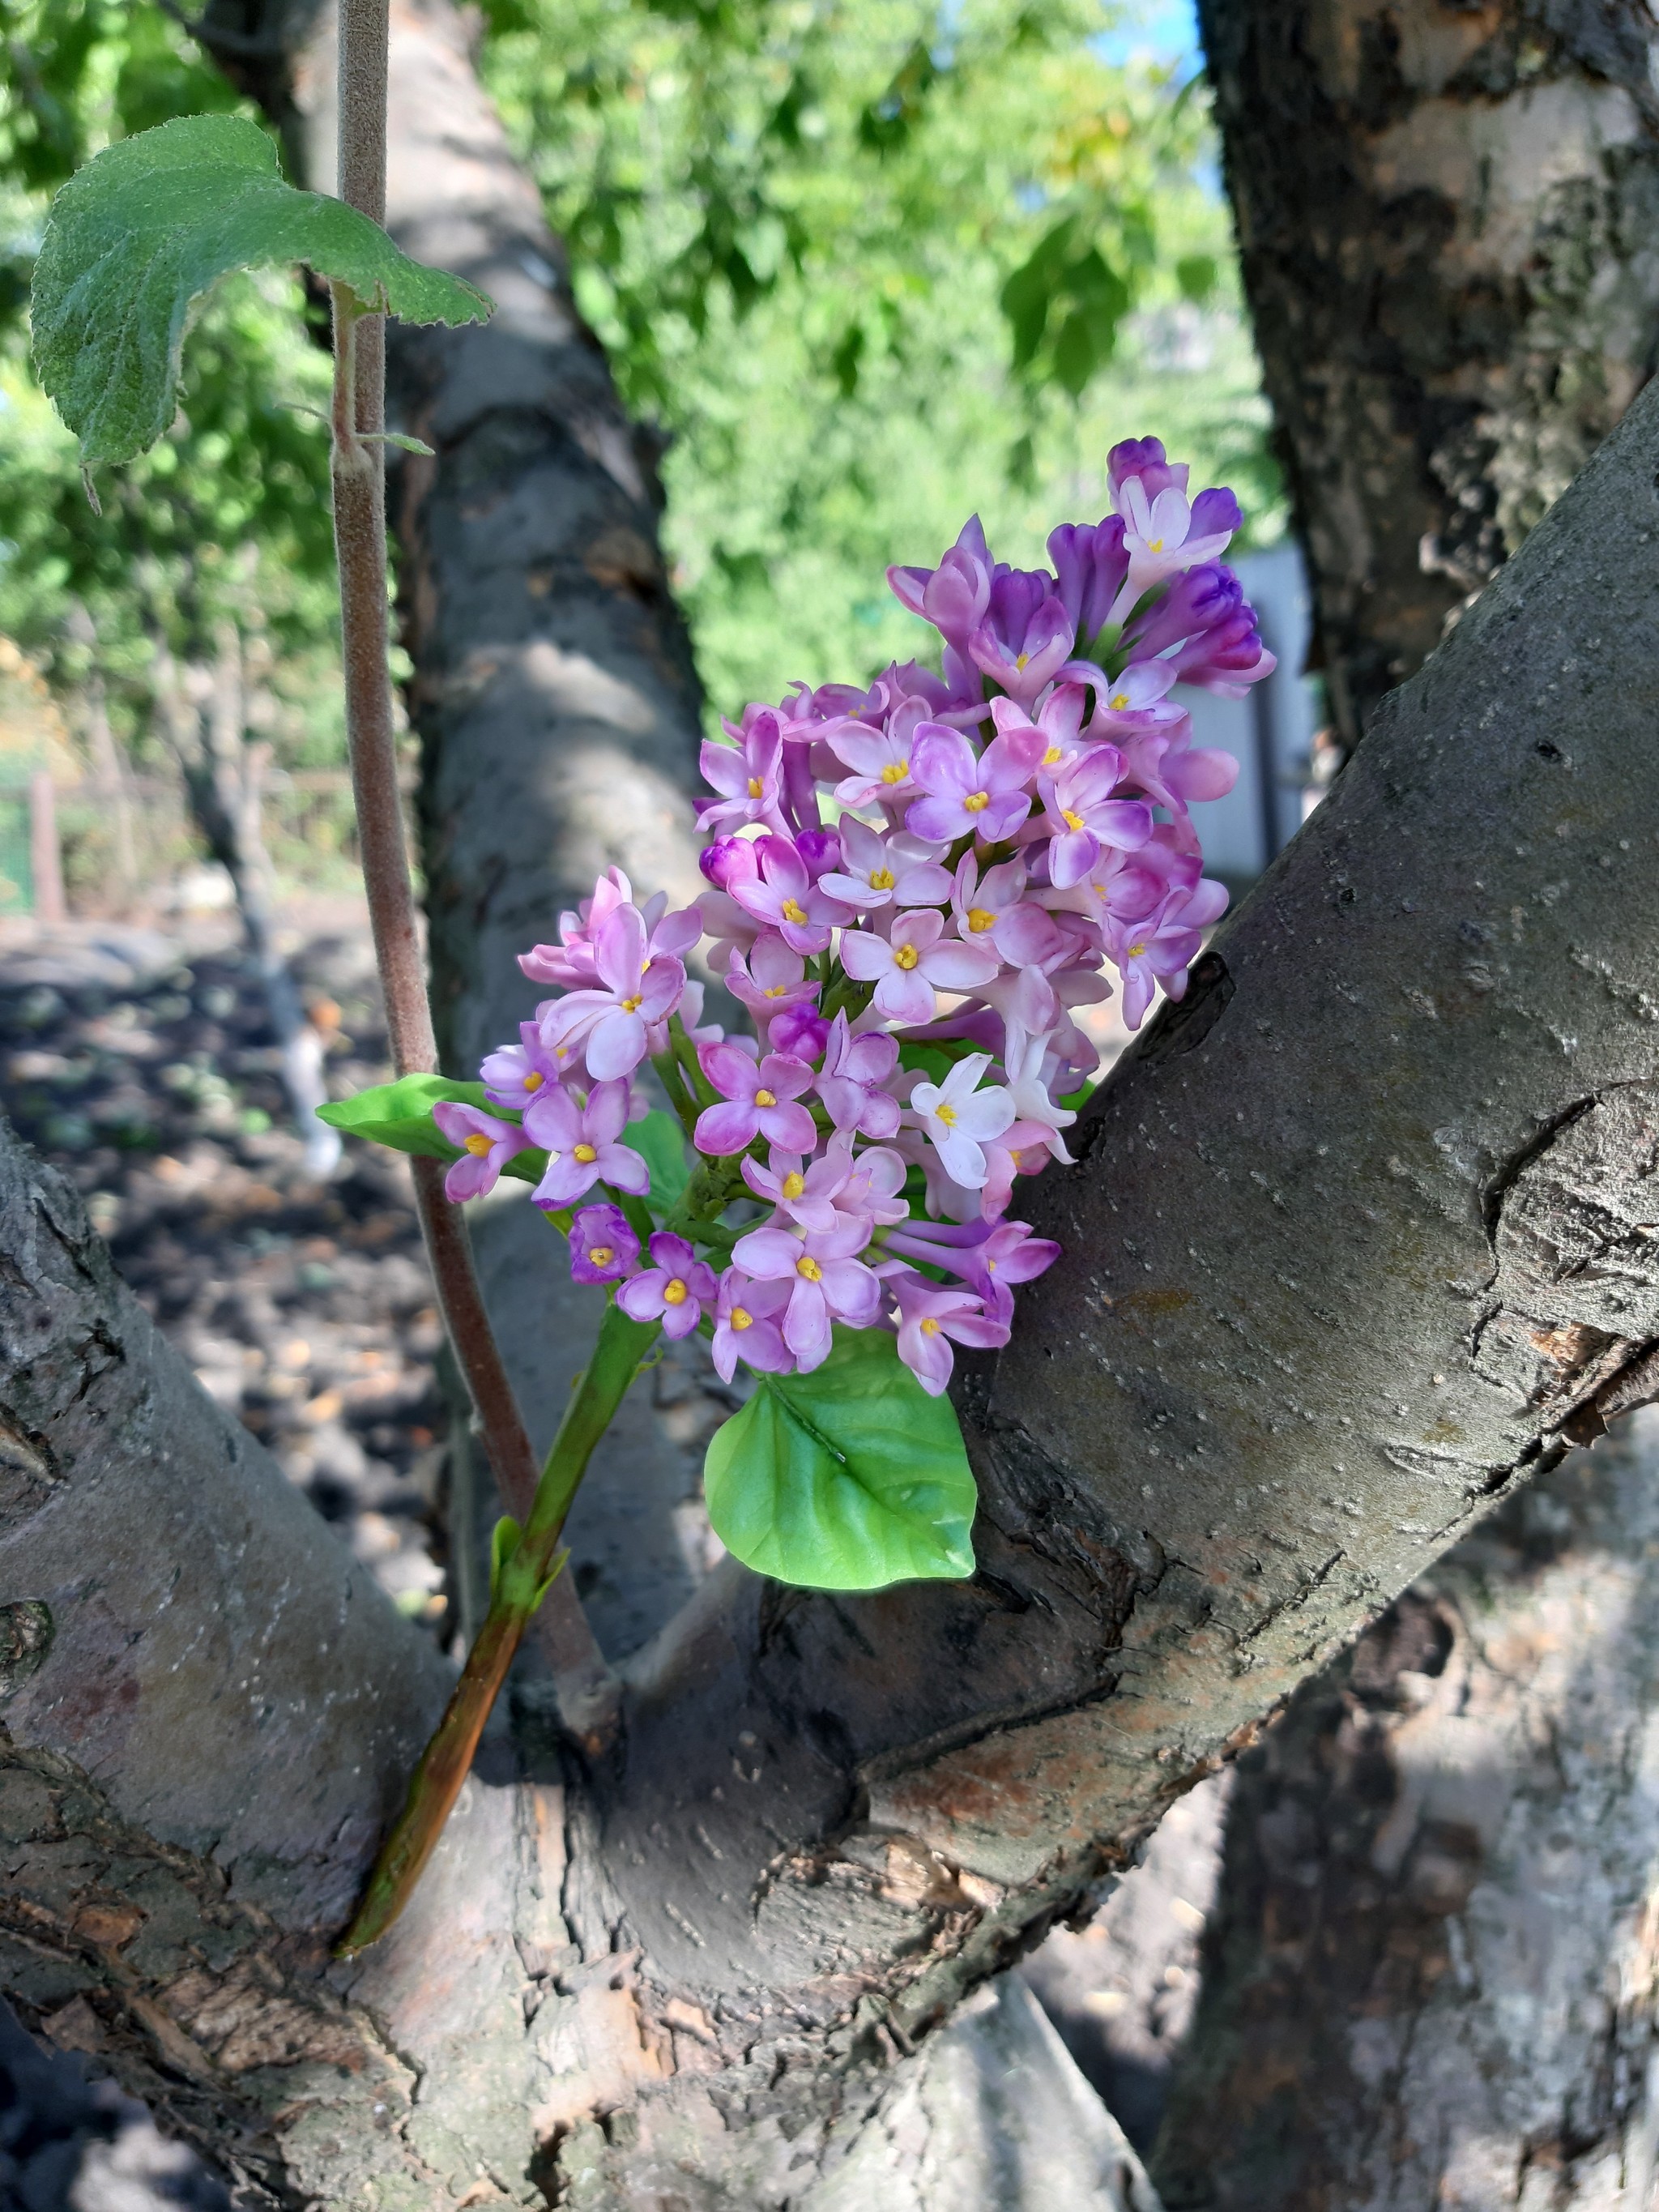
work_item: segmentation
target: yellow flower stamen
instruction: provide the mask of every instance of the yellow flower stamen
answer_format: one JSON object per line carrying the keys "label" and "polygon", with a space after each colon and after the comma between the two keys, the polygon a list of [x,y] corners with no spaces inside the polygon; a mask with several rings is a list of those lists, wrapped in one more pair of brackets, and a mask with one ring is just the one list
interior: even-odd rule
{"label": "yellow flower stamen", "polygon": [[1039,765],[1044,767],[1051,766],[1062,757],[1061,751],[1058,746],[1050,745],[1046,750]]}
{"label": "yellow flower stamen", "polygon": [[544,1085],[545,1079],[542,1072],[532,1070],[525,1076],[523,1088],[527,1091],[533,1092]]}
{"label": "yellow flower stamen", "polygon": [[818,1262],[809,1255],[804,1255],[796,1262],[796,1270],[799,1274],[809,1281],[816,1282],[821,1279],[823,1271]]}
{"label": "yellow flower stamen", "polygon": [[890,763],[882,769],[880,777],[882,782],[890,786],[896,784],[905,780],[909,771],[908,758],[896,763]]}
{"label": "yellow flower stamen", "polygon": [[1146,542],[1146,550],[1154,553],[1161,553],[1164,549],[1162,538]]}
{"label": "yellow flower stamen", "polygon": [[631,1013],[637,1010],[642,1002],[642,994],[636,994],[623,999],[621,1002],[622,1009]]}
{"label": "yellow flower stamen", "polygon": [[730,1317],[730,1325],[734,1330],[742,1331],[752,1325],[753,1316],[744,1308],[739,1306],[732,1308]]}
{"label": "yellow flower stamen", "polygon": [[769,999],[780,997],[785,994],[790,986],[781,985],[763,988],[763,995]]}
{"label": "yellow flower stamen", "polygon": [[781,915],[783,920],[795,926],[805,925],[808,918],[805,911],[793,897],[782,901]]}
{"label": "yellow flower stamen", "polygon": [[894,948],[895,964],[905,971],[915,969],[921,957],[918,950],[913,944],[903,943]]}
{"label": "yellow flower stamen", "polygon": [[762,796],[763,786],[760,778],[752,776],[748,780],[747,786],[748,796],[752,799],[757,799]]}
{"label": "yellow flower stamen", "polygon": [[676,1306],[685,1302],[689,1295],[687,1285],[681,1279],[673,1278],[665,1285],[662,1295],[665,1304]]}
{"label": "yellow flower stamen", "polygon": [[983,811],[989,805],[990,797],[988,792],[981,790],[969,793],[963,800],[964,810],[973,813]]}
{"label": "yellow flower stamen", "polygon": [[579,1142],[573,1149],[572,1157],[578,1162],[585,1165],[592,1164],[597,1160],[598,1153],[593,1146],[585,1142]]}
{"label": "yellow flower stamen", "polygon": [[1144,956],[1147,948],[1144,941],[1132,945],[1127,948],[1127,957],[1139,957]]}
{"label": "yellow flower stamen", "polygon": [[805,1189],[805,1176],[798,1171],[790,1171],[784,1178],[781,1186],[781,1194],[785,1200],[792,1201],[799,1196]]}
{"label": "yellow flower stamen", "polygon": [[953,1107],[947,1103],[942,1103],[935,1109],[935,1115],[938,1120],[947,1127],[954,1126],[957,1118]]}
{"label": "yellow flower stamen", "polygon": [[926,1334],[939,1334],[939,1322],[931,1316],[927,1316],[921,1322],[921,1332]]}
{"label": "yellow flower stamen", "polygon": [[1017,657],[1016,665],[1017,670],[1023,672],[1028,665],[1029,656],[1023,653]]}
{"label": "yellow flower stamen", "polygon": [[602,1268],[611,1266],[615,1259],[614,1248],[602,1244],[589,1248],[587,1254],[590,1263],[596,1267]]}
{"label": "yellow flower stamen", "polygon": [[1111,708],[1115,711],[1125,711],[1130,707],[1129,696],[1125,692],[1120,692],[1111,697],[1109,702]]}
{"label": "yellow flower stamen", "polygon": [[892,871],[883,867],[872,871],[867,880],[872,890],[892,890],[895,886],[896,879]]}
{"label": "yellow flower stamen", "polygon": [[494,1140],[489,1136],[482,1133],[473,1133],[464,1140],[464,1150],[476,1157],[483,1158],[488,1154]]}
{"label": "yellow flower stamen", "polygon": [[1069,830],[1075,832],[1082,830],[1085,826],[1083,819],[1079,815],[1069,809],[1061,809],[1062,817]]}
{"label": "yellow flower stamen", "polygon": [[994,911],[980,908],[969,908],[967,917],[970,931],[975,933],[982,933],[993,927],[998,917]]}
{"label": "yellow flower stamen", "polygon": [[769,1090],[763,1088],[757,1091],[753,1097],[753,1103],[758,1108],[770,1108],[777,1103],[775,1095]]}

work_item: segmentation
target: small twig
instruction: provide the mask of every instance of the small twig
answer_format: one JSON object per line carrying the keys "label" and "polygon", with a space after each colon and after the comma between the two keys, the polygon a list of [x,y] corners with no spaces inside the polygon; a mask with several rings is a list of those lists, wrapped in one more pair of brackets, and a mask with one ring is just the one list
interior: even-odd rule
{"label": "small twig", "polygon": [[[384,415],[383,318],[365,314],[345,286],[332,285],[336,374],[331,403],[332,470],[348,736],[365,884],[394,1066],[398,1075],[438,1069],[400,799],[390,678],[382,426]],[[422,1227],[444,1322],[478,1417],[482,1439],[507,1510],[520,1520],[530,1514],[540,1473],[484,1308],[465,1227],[443,1196],[440,1164],[416,1159],[412,1164]],[[379,222],[385,216],[387,0],[345,0],[340,9],[340,197]],[[561,1578],[537,1616],[541,1639],[562,1694],[574,1704],[586,1703],[611,1675],[569,1581]]]}

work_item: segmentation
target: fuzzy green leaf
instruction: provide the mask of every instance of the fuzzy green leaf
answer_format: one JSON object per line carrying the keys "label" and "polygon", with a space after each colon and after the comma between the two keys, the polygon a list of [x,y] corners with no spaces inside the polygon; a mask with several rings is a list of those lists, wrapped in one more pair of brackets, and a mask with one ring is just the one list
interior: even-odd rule
{"label": "fuzzy green leaf", "polygon": [[40,382],[80,441],[82,464],[126,461],[154,443],[172,422],[183,342],[192,307],[221,276],[237,270],[300,263],[347,285],[366,307],[415,323],[461,323],[486,318],[491,303],[467,283],[409,259],[376,224],[337,199],[294,188],[281,179],[274,142],[253,123],[230,115],[203,114],[176,120],[112,143],[64,184],[53,202],[33,283],[33,350]]}
{"label": "fuzzy green leaf", "polygon": [[780,1581],[806,1587],[865,1591],[915,1578],[961,1579],[975,1571],[970,1531],[977,1495],[955,1413],[948,1398],[931,1398],[899,1360],[894,1337],[881,1330],[851,1331],[837,1327],[831,1357],[812,1374],[763,1377],[749,1403],[716,1433],[708,1450],[704,1480],[711,1522],[724,1544],[744,1564]]}

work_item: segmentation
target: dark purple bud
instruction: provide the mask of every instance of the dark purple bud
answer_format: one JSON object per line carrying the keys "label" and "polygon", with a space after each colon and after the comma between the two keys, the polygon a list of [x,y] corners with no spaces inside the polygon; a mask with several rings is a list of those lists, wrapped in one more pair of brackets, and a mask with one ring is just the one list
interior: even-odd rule
{"label": "dark purple bud", "polygon": [[1243,590],[1237,575],[1218,562],[1205,563],[1176,577],[1164,598],[1132,624],[1128,634],[1135,659],[1156,657],[1173,647],[1231,618],[1243,602]]}
{"label": "dark purple bud", "polygon": [[805,1005],[790,1008],[773,1018],[768,1028],[769,1042],[773,1052],[792,1055],[814,1064],[822,1057],[828,1039],[830,1023]]}
{"label": "dark purple bud", "polygon": [[732,836],[711,842],[699,854],[699,866],[705,877],[718,888],[729,891],[736,883],[754,880],[759,872],[754,841]]}
{"label": "dark purple bud", "polygon": [[838,831],[821,829],[804,830],[795,840],[795,846],[814,881],[829,870],[841,867],[842,857],[840,836]]}
{"label": "dark purple bud", "polygon": [[1201,492],[1192,503],[1190,537],[1200,538],[1236,531],[1242,526],[1243,516],[1239,503],[1231,490],[1226,488],[1212,488]]}
{"label": "dark purple bud", "polygon": [[1127,572],[1128,556],[1124,546],[1125,526],[1121,518],[1112,514],[1096,526],[1063,525],[1050,534],[1047,547],[1056,572],[1059,594],[1071,619],[1079,645],[1085,647],[1095,637],[1105,622]]}

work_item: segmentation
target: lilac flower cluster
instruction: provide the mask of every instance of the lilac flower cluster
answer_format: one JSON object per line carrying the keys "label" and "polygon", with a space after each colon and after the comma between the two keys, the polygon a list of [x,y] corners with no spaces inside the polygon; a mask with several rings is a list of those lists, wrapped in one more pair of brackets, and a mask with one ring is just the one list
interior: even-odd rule
{"label": "lilac flower cluster", "polygon": [[[1190,805],[1225,793],[1237,772],[1230,755],[1195,747],[1177,683],[1237,696],[1273,667],[1236,577],[1218,560],[1242,518],[1231,491],[1188,492],[1188,474],[1151,438],[1117,446],[1108,462],[1112,513],[1051,534],[1051,568],[1020,572],[993,560],[975,519],[933,569],[890,569],[895,594],[939,634],[939,668],[894,665],[867,689],[799,686],[782,706],[752,705],[702,750],[705,894],[678,913],[659,895],[641,908],[618,869],[520,965],[533,980],[563,988],[480,1072],[489,1106],[439,1105],[438,1125],[462,1153],[447,1177],[452,1199],[479,1195],[520,1150],[546,1153],[535,1200],[568,1229],[574,1279],[610,1287],[625,1312],[678,1337],[702,1326],[720,1372],[811,1370],[829,1355],[834,1324],[887,1327],[925,1389],[945,1389],[956,1346],[1006,1342],[1015,1286],[1051,1265],[1060,1248],[1007,1216],[1018,1176],[1065,1160],[1073,1095],[1099,1061],[1074,1012],[1110,994],[1104,969],[1116,969],[1128,1026],[1138,1027],[1158,986],[1175,999],[1225,891],[1204,878]],[[645,1109],[634,1083],[648,1059],[701,1161],[672,1205],[651,1200],[646,1160],[624,1133]],[[684,964],[698,944],[757,1032],[728,1036],[702,1022],[703,991]]]}

